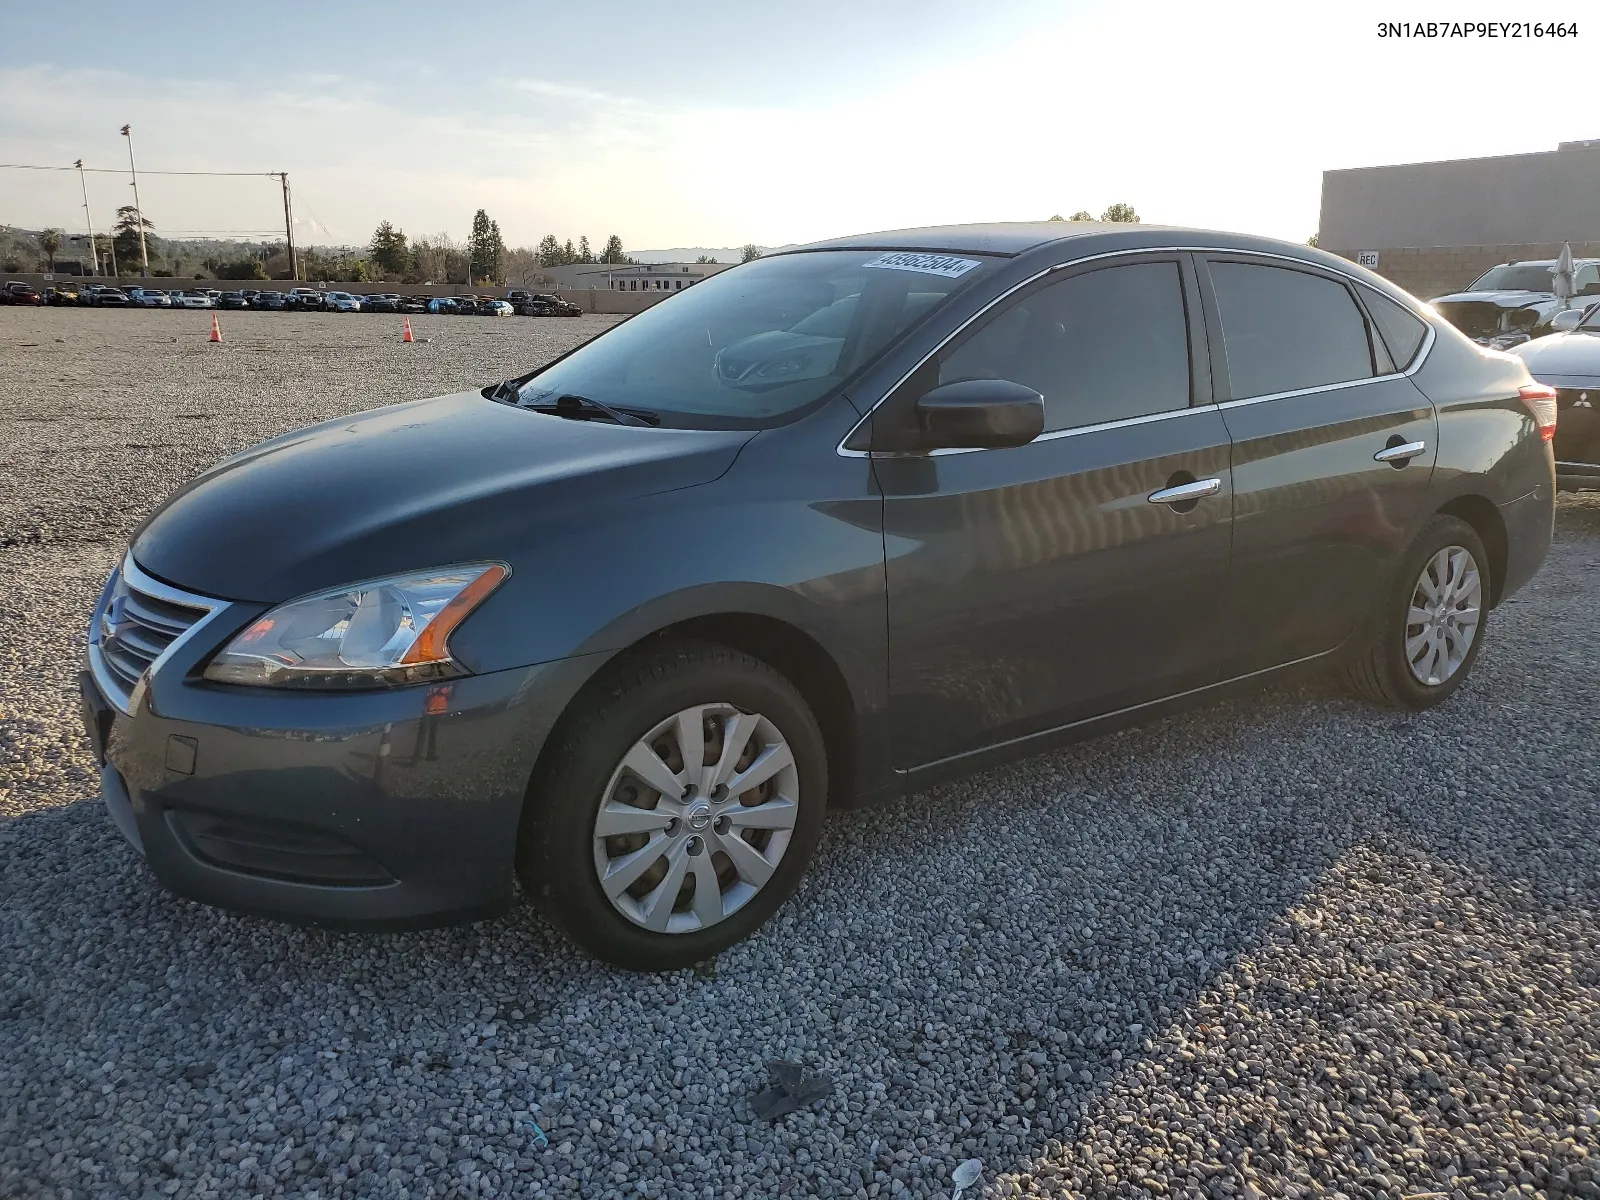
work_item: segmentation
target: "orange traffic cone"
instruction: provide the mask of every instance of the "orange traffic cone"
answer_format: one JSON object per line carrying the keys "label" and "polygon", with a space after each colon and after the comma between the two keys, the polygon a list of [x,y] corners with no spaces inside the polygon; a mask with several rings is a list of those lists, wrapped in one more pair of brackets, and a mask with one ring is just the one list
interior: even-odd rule
{"label": "orange traffic cone", "polygon": [[409,321],[409,317],[406,317],[404,324],[403,343],[414,343],[415,341]]}
{"label": "orange traffic cone", "polygon": [[212,324],[209,341],[217,344],[223,340],[217,315],[213,313]]}

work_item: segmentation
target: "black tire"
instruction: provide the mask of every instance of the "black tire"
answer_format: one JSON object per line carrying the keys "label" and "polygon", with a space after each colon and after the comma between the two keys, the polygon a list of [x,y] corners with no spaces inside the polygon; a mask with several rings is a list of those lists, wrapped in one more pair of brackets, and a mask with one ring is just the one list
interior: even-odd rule
{"label": "black tire", "polygon": [[[1344,661],[1344,675],[1351,689],[1362,697],[1388,707],[1423,711],[1448,699],[1464,682],[1477,658],[1487,632],[1493,583],[1484,546],[1474,527],[1459,518],[1439,514],[1427,524],[1401,558],[1392,577],[1381,588],[1372,612],[1354,636]],[[1444,682],[1429,686],[1415,677],[1405,655],[1406,626],[1413,593],[1424,568],[1437,552],[1455,545],[1469,552],[1481,578],[1482,593],[1477,628],[1461,665]]]}
{"label": "black tire", "polygon": [[[633,971],[665,971],[685,968],[714,956],[760,927],[797,888],[822,832],[828,789],[828,763],[823,737],[814,715],[795,687],[775,669],[750,656],[716,643],[685,641],[664,644],[628,657],[579,699],[561,720],[532,783],[519,834],[517,866],[524,889],[553,924],[596,958]],[[601,888],[595,862],[594,829],[603,795],[624,754],[656,724],[692,705],[723,702],[768,717],[789,745],[798,773],[798,808],[790,840],[770,879],[738,910],[706,928],[682,933],[653,933],[620,913]]]}

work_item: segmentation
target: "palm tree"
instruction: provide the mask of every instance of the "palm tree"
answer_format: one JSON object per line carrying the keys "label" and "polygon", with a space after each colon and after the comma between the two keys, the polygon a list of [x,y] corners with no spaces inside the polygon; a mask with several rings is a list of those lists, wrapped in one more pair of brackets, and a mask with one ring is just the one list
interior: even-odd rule
{"label": "palm tree", "polygon": [[54,273],[54,259],[62,244],[63,232],[60,228],[51,228],[43,229],[39,235],[40,246],[47,259],[49,272]]}

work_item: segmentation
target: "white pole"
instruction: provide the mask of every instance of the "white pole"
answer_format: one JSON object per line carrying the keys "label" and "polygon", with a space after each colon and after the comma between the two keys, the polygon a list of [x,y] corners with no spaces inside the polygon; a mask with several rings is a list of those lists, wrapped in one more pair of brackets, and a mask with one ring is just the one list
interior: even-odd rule
{"label": "white pole", "polygon": [[76,161],[75,165],[79,171],[88,231],[92,262],[92,268],[94,276],[98,277],[100,273],[96,243],[92,223],[92,216],[87,195],[83,163],[81,158]]}
{"label": "white pole", "polygon": [[141,275],[148,277],[149,271],[144,222],[137,186],[137,180],[130,124],[125,124],[120,131],[128,140],[130,159],[130,170],[133,188],[141,254]]}

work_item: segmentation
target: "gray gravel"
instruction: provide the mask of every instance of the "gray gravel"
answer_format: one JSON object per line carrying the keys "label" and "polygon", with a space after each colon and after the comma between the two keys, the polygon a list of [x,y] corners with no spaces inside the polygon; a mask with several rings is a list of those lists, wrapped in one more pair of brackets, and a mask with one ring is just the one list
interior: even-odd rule
{"label": "gray gravel", "polygon": [[[1316,682],[1264,691],[860,813],[836,814],[800,897],[711,971],[647,979],[581,959],[525,907],[494,923],[409,935],[352,937],[225,915],[163,894],[100,809],[75,714],[70,673],[93,594],[132,527],[162,494],[221,453],[308,420],[506,375],[598,329],[600,321],[418,320],[428,345],[401,347],[393,318],[224,314],[225,344],[205,346],[200,314],[65,312],[0,309],[0,785],[0,1196],[949,1196],[956,1165],[979,1157],[984,1174],[962,1195],[1476,1197],[1501,1194],[1600,1197],[1600,738],[1600,496],[1563,500],[1552,558],[1534,584],[1496,615],[1472,682],[1441,712],[1383,714]],[[831,1074],[832,1096],[769,1127],[746,1108],[776,1056]]]}

